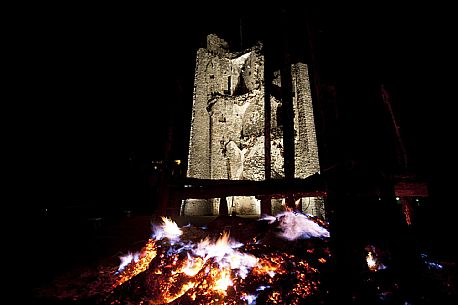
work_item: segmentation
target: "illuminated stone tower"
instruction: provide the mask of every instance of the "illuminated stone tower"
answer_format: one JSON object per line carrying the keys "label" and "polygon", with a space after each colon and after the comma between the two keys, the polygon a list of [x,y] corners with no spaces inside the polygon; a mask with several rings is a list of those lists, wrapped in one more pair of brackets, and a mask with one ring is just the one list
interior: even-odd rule
{"label": "illuminated stone tower", "polygon": [[[189,146],[187,177],[203,179],[240,180],[261,181],[265,179],[265,101],[264,62],[263,48],[260,43],[239,53],[230,52],[227,42],[212,34],[207,36],[207,48],[200,48],[197,52],[191,127]],[[320,171],[312,102],[307,64],[296,63],[291,66],[294,138],[294,178],[304,179]],[[273,73],[270,101],[270,129],[271,179],[285,179],[282,111],[281,84],[280,71]],[[188,199],[182,212],[187,215],[217,214],[219,198],[207,200]],[[253,197],[228,197],[231,211],[241,214],[260,214],[260,201]]]}

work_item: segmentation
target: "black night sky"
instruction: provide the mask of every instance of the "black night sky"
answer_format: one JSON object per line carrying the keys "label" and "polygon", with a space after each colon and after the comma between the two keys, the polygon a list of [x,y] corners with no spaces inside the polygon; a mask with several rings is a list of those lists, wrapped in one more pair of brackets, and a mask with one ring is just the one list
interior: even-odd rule
{"label": "black night sky", "polygon": [[[276,7],[227,7],[223,9],[166,5],[162,7],[99,5],[86,6],[65,4],[61,6],[37,6],[24,8],[12,25],[15,74],[19,82],[12,102],[19,119],[16,123],[20,136],[16,138],[20,176],[25,179],[20,192],[42,207],[46,203],[55,206],[77,203],[111,206],[110,202],[119,201],[115,205],[123,206],[133,191],[126,186],[133,182],[130,171],[133,163],[147,165],[151,160],[163,158],[168,126],[173,126],[173,158],[186,159],[192,97],[195,50],[205,45],[205,35],[210,32],[219,33],[239,48],[240,44],[240,19],[243,25],[243,41],[248,46],[251,41],[266,34],[276,23],[268,18],[281,9]],[[447,74],[451,66],[452,22],[446,8],[421,6],[402,8],[391,6],[344,8],[324,5],[309,7],[309,13],[314,20],[317,55],[324,81],[331,83],[338,80],[342,89],[348,84],[347,95],[362,89],[370,82],[382,81],[391,95],[404,143],[413,168],[426,176],[441,194],[449,192],[446,174],[453,154],[449,143],[452,138],[448,120],[451,115],[451,82]],[[348,108],[356,120],[351,128],[361,131],[354,141],[364,146],[366,136],[372,144],[371,135],[361,132],[370,121],[365,114],[375,110],[366,105]],[[293,7],[289,9],[292,36],[299,37],[305,33],[303,8]],[[363,105],[365,96],[361,94],[356,100]]]}

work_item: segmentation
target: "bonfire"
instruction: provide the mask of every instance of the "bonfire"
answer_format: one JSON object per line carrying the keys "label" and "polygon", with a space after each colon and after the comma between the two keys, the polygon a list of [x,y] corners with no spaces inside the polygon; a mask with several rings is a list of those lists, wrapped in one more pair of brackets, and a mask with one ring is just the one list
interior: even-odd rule
{"label": "bonfire", "polygon": [[276,216],[264,217],[256,221],[248,221],[238,217],[219,217],[206,227],[185,226],[181,228],[169,218],[162,217],[162,222],[153,226],[151,236],[139,252],[127,253],[120,257],[119,266],[114,266],[97,281],[88,286],[89,291],[79,298],[88,299],[97,304],[241,304],[249,305],[258,304],[315,304],[317,299],[323,299],[327,290],[322,287],[322,274],[327,271],[331,253],[328,246],[329,232],[325,222],[317,218],[297,212],[285,212]]}

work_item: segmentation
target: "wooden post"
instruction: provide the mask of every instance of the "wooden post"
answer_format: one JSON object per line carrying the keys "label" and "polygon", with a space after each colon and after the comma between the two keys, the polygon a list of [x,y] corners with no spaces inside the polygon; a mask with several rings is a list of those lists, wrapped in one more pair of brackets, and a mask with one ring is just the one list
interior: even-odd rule
{"label": "wooden post", "polygon": [[[281,35],[282,46],[281,55],[281,93],[283,108],[283,133],[284,155],[284,163],[285,179],[290,180],[294,179],[295,167],[294,127],[294,115],[292,93],[292,86],[291,63],[288,39],[289,28],[288,26],[286,12],[282,12],[281,21],[282,28]],[[294,196],[286,196],[286,204],[288,208],[295,209]]]}

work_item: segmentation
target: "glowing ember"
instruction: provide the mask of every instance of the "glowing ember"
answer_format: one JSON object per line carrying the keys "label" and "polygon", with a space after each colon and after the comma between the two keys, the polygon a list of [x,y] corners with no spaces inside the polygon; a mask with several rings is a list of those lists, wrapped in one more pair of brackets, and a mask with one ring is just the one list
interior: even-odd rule
{"label": "glowing ember", "polygon": [[[320,284],[318,268],[322,268],[329,259],[329,252],[325,246],[321,250],[312,248],[299,248],[312,244],[303,242],[294,246],[288,244],[295,238],[314,237],[316,242],[325,245],[324,237],[329,235],[328,231],[317,222],[309,219],[303,214],[288,215],[288,211],[269,223],[272,227],[270,237],[275,239],[263,242],[262,237],[252,238],[252,242],[241,243],[231,239],[228,232],[220,232],[219,237],[208,236],[197,242],[179,240],[191,230],[197,230],[190,227],[181,229],[169,219],[163,217],[163,225],[155,228],[152,238],[138,256],[131,254],[123,258],[118,272],[114,274],[115,280],[105,300],[112,304],[294,304],[301,304],[305,298],[317,292]],[[284,233],[277,236],[279,229]],[[287,229],[287,225],[297,227]]]}
{"label": "glowing ember", "polygon": [[191,257],[188,253],[188,257],[185,268],[183,268],[182,272],[191,277],[196,275],[202,268],[204,263],[204,261],[202,258],[198,257],[197,258]]}
{"label": "glowing ember", "polygon": [[220,272],[216,272],[220,274],[218,274],[218,279],[216,279],[215,284],[212,288],[213,290],[222,291],[224,294],[228,287],[233,285],[233,283],[231,279],[230,271],[227,269],[225,269]]}
{"label": "glowing ember", "polygon": [[372,254],[372,252],[368,252],[367,257],[366,255],[366,260],[368,267],[371,271],[376,271],[377,269],[377,264]]}
{"label": "glowing ember", "polygon": [[367,250],[366,261],[369,270],[374,272],[379,270],[386,269],[386,266],[380,262],[380,260],[378,257],[377,253],[378,249],[371,245],[366,247]]}
{"label": "glowing ember", "polygon": [[154,241],[150,239],[144,249],[140,257],[137,261],[133,261],[133,264],[128,265],[128,268],[119,275],[119,277],[114,286],[115,287],[122,284],[138,274],[144,271],[148,268],[150,263],[157,253]]}

